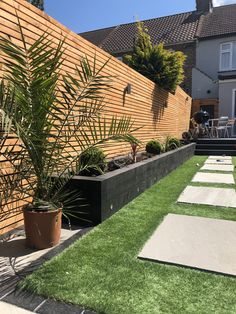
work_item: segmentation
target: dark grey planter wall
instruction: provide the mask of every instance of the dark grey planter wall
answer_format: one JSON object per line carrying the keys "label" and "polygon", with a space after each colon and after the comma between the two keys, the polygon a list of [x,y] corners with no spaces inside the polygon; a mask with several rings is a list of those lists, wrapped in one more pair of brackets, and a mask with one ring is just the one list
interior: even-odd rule
{"label": "dark grey planter wall", "polygon": [[90,177],[76,176],[70,181],[71,188],[75,188],[81,190],[89,203],[90,218],[96,225],[106,219],[151,186],[194,155],[195,148],[195,144],[190,144],[173,151],[157,156],[136,164],[130,165],[122,169],[113,171],[98,177]]}

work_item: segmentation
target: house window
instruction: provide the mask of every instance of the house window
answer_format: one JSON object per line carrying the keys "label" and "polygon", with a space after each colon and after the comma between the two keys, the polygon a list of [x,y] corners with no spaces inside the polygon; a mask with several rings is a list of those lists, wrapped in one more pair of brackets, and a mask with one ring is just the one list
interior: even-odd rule
{"label": "house window", "polygon": [[236,70],[236,42],[226,42],[228,43],[223,43],[221,44],[220,55],[220,71],[225,71]]}
{"label": "house window", "polygon": [[233,117],[236,118],[236,89],[234,89],[233,92]]}

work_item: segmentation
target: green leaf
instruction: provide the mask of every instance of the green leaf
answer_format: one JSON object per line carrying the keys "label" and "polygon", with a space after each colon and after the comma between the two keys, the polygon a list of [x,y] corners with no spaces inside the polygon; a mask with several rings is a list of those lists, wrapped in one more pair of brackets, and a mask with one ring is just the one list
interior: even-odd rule
{"label": "green leaf", "polygon": [[[71,210],[79,204],[81,200],[80,191],[68,191],[67,186],[73,175],[73,171],[78,163],[81,153],[91,147],[99,145],[111,140],[122,141],[136,141],[131,134],[135,130],[131,117],[114,117],[108,120],[103,116],[104,106],[104,94],[112,88],[112,77],[103,75],[103,71],[109,62],[109,58],[101,67],[97,66],[96,54],[91,62],[86,56],[81,59],[80,67],[75,67],[75,75],[61,73],[63,62],[64,45],[65,39],[62,38],[56,46],[51,43],[50,34],[46,32],[30,45],[27,43],[19,20],[19,27],[23,43],[23,48],[13,43],[10,39],[0,38],[0,51],[3,56],[3,66],[6,72],[0,83],[0,116],[1,120],[0,155],[8,164],[12,172],[12,176],[5,176],[3,170],[0,174],[0,181],[5,186],[0,195],[0,209],[15,195],[19,195],[23,198],[30,196],[34,205],[41,204],[47,208],[47,204],[53,207],[63,207]],[[13,136],[18,138],[15,144],[7,147],[7,141]]]}

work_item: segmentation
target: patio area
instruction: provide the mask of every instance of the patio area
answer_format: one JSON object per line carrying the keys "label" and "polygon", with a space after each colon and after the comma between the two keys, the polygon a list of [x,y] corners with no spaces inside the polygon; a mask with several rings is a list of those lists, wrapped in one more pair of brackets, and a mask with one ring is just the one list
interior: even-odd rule
{"label": "patio area", "polygon": [[28,313],[24,308],[37,313],[52,313],[58,307],[57,313],[61,310],[65,311],[66,309],[62,304],[55,302],[52,304],[45,298],[35,296],[29,293],[17,291],[17,284],[28,275],[35,271],[45,263],[62,252],[77,240],[91,230],[92,228],[84,228],[75,227],[71,230],[63,226],[59,245],[52,248],[41,250],[31,249],[26,247],[24,229],[20,228],[11,233],[11,236],[2,238],[0,241],[0,250],[1,254],[0,261],[0,313]]}

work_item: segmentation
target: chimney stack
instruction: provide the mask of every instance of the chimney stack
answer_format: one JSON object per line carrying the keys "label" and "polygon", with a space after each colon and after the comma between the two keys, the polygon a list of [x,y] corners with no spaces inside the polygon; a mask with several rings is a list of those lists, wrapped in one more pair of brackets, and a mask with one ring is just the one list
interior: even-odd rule
{"label": "chimney stack", "polygon": [[208,13],[212,12],[213,8],[213,0],[196,0],[196,8],[198,12],[204,13]]}

